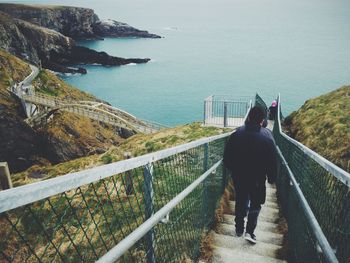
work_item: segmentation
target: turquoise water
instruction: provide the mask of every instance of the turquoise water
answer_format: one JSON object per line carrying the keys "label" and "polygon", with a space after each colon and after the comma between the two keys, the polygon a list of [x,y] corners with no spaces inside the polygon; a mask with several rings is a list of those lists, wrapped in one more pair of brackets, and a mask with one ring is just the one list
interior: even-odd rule
{"label": "turquoise water", "polygon": [[107,39],[103,41],[84,41],[84,45],[97,50],[103,50],[113,55],[124,57],[148,57],[153,60],[148,64],[117,67],[88,66],[88,75],[64,76],[67,82],[93,94],[139,117],[170,125],[182,124],[202,119],[204,98],[212,94],[224,94],[241,96],[254,95],[257,91],[266,101],[270,101],[280,92],[284,103],[283,107],[284,113],[289,113],[302,105],[307,99],[324,93],[350,83],[350,1],[346,0],[203,0],[125,0],[67,1],[36,1],[43,3],[52,3],[92,7],[101,18],[110,18],[128,23],[133,26],[161,35],[163,39]]}

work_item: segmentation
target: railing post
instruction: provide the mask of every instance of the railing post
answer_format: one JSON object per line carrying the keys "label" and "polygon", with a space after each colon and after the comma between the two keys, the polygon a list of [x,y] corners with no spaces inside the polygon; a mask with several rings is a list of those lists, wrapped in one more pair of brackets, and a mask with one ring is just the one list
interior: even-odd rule
{"label": "railing post", "polygon": [[227,127],[227,102],[224,102],[224,127]]}
{"label": "railing post", "polygon": [[[203,181],[203,187],[202,206],[202,210],[201,214],[202,222],[201,227],[205,228],[206,220],[208,220],[207,216],[208,212],[207,208],[208,200],[208,188],[207,190],[208,182],[208,177],[207,179]],[[204,144],[203,169],[203,173],[207,171],[209,167],[209,144],[207,143]]]}
{"label": "railing post", "polygon": [[207,109],[207,102],[205,99],[204,104],[204,118],[203,123],[204,127],[206,125],[207,111],[206,113]]}
{"label": "railing post", "polygon": [[9,189],[13,187],[7,162],[0,162],[0,180],[1,186],[3,190]]}
{"label": "railing post", "polygon": [[207,171],[209,166],[209,145],[210,144],[206,143],[204,145],[204,152],[203,167],[203,172]]}
{"label": "railing post", "polygon": [[[144,182],[145,214],[145,220],[147,220],[151,217],[152,217],[154,213],[153,206],[153,194],[154,196],[153,189],[153,165],[150,163],[144,167]],[[146,245],[146,253],[147,263],[153,263],[155,262],[154,253],[154,229],[152,228],[147,234],[145,237]]]}
{"label": "railing post", "polygon": [[[133,185],[132,172],[131,170],[125,172],[126,175],[125,180],[125,185],[126,193],[127,195],[131,195],[134,194],[134,189]],[[126,159],[130,159],[131,158],[131,154],[129,152],[125,152],[124,154],[124,158]]]}

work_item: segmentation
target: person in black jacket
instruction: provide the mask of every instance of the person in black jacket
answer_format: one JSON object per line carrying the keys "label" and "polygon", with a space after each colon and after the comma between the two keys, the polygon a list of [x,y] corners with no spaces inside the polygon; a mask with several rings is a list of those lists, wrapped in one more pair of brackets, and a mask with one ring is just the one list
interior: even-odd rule
{"label": "person in black jacket", "polygon": [[236,201],[235,210],[235,223],[237,236],[242,236],[244,231],[244,218],[248,215],[245,238],[252,243],[256,243],[256,238],[254,234],[261,205],[265,203],[266,193],[265,183],[267,178],[269,183],[272,184],[275,182],[277,174],[277,162],[276,149],[273,137],[270,131],[262,126],[265,115],[265,111],[258,107],[253,107],[248,114],[248,119],[245,125],[238,128],[229,138],[226,144],[223,159],[225,167],[230,170],[234,184]]}

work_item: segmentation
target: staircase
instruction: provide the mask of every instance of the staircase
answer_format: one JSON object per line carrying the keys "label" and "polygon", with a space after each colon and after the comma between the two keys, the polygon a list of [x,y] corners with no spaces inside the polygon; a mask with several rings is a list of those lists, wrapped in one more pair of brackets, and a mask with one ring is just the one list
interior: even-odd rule
{"label": "staircase", "polygon": [[282,248],[283,236],[280,232],[278,223],[279,217],[279,209],[277,204],[276,189],[274,185],[267,184],[266,202],[262,207],[258,220],[257,228],[254,232],[257,238],[257,244],[251,244],[242,237],[237,237],[235,233],[234,217],[235,211],[235,201],[230,201],[229,206],[230,210],[228,214],[224,214],[223,221],[219,226],[220,233],[214,233],[214,244],[213,263],[246,263],[255,262],[268,263],[287,262],[279,255]]}

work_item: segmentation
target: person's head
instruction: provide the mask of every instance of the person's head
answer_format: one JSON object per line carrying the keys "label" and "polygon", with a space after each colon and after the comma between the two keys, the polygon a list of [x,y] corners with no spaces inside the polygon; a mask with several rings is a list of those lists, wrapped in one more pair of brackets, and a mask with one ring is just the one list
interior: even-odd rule
{"label": "person's head", "polygon": [[265,117],[265,112],[261,107],[255,106],[249,111],[248,117],[248,121],[252,123],[261,125]]}
{"label": "person's head", "polygon": [[274,100],[271,105],[272,107],[276,107],[277,106],[277,102],[278,101]]}

